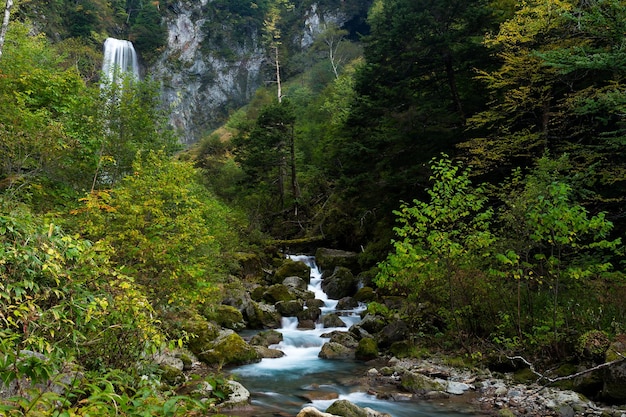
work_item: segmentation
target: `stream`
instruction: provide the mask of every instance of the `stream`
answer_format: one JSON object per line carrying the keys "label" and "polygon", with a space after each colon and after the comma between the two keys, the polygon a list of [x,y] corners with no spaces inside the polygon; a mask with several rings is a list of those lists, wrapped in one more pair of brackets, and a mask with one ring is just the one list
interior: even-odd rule
{"label": "stream", "polygon": [[323,328],[319,323],[314,330],[297,329],[297,319],[293,317],[283,317],[282,328],[278,329],[283,335],[283,340],[280,344],[271,346],[284,352],[285,356],[275,359],[264,359],[258,363],[243,366],[230,370],[251,393],[251,409],[244,411],[229,411],[230,415],[244,417],[296,416],[304,406],[313,406],[323,412],[337,399],[345,399],[362,407],[369,407],[377,411],[387,413],[394,417],[438,416],[443,417],[478,416],[466,403],[447,400],[441,402],[419,401],[396,401],[380,400],[365,392],[366,388],[358,383],[359,377],[363,376],[369,367],[362,362],[349,360],[328,360],[319,358],[318,353],[327,339],[319,336],[334,330],[346,331],[351,325],[360,321],[360,313],[364,307],[348,311],[336,311],[337,300],[330,300],[321,289],[321,272],[315,263],[314,257],[302,255],[290,255],[293,260],[305,262],[311,269],[311,282],[308,289],[315,293],[316,298],[323,300],[326,306],[322,308],[322,315],[334,312],[339,314],[347,327],[333,328]]}

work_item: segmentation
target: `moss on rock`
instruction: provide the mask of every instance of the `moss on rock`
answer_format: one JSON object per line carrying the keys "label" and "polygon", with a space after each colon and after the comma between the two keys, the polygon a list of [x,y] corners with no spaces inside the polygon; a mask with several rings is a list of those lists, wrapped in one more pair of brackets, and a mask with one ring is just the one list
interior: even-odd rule
{"label": "moss on rock", "polygon": [[261,360],[256,350],[242,339],[240,336],[233,332],[223,334],[217,339],[209,349],[198,354],[199,359],[204,362],[209,364],[232,365],[237,365],[251,363]]}
{"label": "moss on rock", "polygon": [[365,361],[374,359],[378,357],[378,347],[376,341],[372,338],[362,338],[358,343],[355,353],[355,358],[359,360],[363,360]]}

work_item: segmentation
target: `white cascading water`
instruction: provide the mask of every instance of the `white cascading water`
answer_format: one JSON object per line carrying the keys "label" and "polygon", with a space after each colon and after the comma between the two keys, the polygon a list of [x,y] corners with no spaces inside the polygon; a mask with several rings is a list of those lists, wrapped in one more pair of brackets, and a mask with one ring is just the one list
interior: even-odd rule
{"label": "white cascading water", "polygon": [[[323,411],[337,399],[345,399],[363,407],[369,407],[378,411],[389,413],[393,417],[433,416],[448,417],[468,416],[472,414],[461,412],[457,413],[429,403],[418,404],[411,402],[392,402],[381,400],[364,392],[364,387],[353,385],[356,376],[363,375],[367,368],[362,362],[347,360],[326,360],[318,357],[321,348],[329,339],[320,336],[334,330],[347,331],[349,327],[360,321],[360,313],[364,307],[360,307],[354,310],[338,312],[347,327],[325,328],[319,323],[315,329],[305,330],[297,328],[297,319],[293,317],[283,317],[282,326],[279,330],[283,335],[283,341],[277,345],[270,346],[284,352],[285,356],[274,359],[263,359],[261,362],[236,368],[233,372],[241,383],[252,392],[252,411],[229,411],[229,415],[238,416],[268,417],[279,415],[296,415],[301,408],[311,405]],[[292,260],[305,262],[311,269],[311,279],[308,289],[314,292],[316,298],[324,301],[325,305],[322,309],[322,315],[336,311],[337,300],[330,300],[321,288],[322,274],[315,262],[315,257],[300,255],[289,255]],[[337,396],[331,400],[316,400],[308,401],[304,399],[311,392],[327,392]]]}
{"label": "white cascading water", "polygon": [[139,79],[139,67],[137,55],[132,43],[127,40],[121,40],[113,38],[107,38],[104,44],[104,54],[102,70],[104,76],[109,83],[113,83],[117,81],[120,75],[130,74],[134,79]]}

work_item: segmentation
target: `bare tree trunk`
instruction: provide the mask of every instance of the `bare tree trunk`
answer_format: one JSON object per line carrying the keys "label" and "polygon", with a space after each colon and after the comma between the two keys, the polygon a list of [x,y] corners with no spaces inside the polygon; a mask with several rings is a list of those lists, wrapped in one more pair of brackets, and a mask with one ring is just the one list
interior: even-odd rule
{"label": "bare tree trunk", "polygon": [[13,5],[13,0],[6,0],[6,4],[5,8],[4,17],[0,31],[0,58],[2,57],[2,53],[5,40],[6,33],[7,31],[10,18],[10,12]]}
{"label": "bare tree trunk", "polygon": [[275,48],[275,58],[276,74],[277,90],[277,94],[278,102],[281,103],[282,101],[282,91],[280,74],[279,57],[278,45],[276,45]]}

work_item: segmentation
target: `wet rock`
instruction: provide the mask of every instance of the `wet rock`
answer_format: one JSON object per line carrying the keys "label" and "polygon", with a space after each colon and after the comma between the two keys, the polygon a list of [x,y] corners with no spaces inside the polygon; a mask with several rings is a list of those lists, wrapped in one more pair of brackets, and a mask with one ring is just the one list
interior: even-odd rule
{"label": "wet rock", "polygon": [[346,325],[336,313],[333,313],[325,315],[322,318],[322,323],[324,328],[346,327]]}
{"label": "wet rock", "polygon": [[324,248],[318,248],[315,253],[316,263],[322,271],[334,270],[337,267],[345,267],[356,272],[359,270],[358,259],[358,255],[356,252],[352,252],[334,249]]}
{"label": "wet rock", "polygon": [[358,325],[362,328],[366,330],[368,333],[373,334],[377,333],[383,329],[386,324],[385,320],[382,317],[371,314],[367,314],[363,318]]}
{"label": "wet rock", "polygon": [[334,342],[326,342],[322,347],[318,355],[320,358],[327,359],[354,359],[354,350],[346,347],[338,343]]}
{"label": "wet rock", "polygon": [[330,332],[330,342],[337,343],[351,349],[356,349],[358,346],[358,342],[350,333],[346,332],[336,331]]}
{"label": "wet rock", "polygon": [[310,274],[311,270],[310,267],[301,261],[295,261],[291,259],[286,259],[283,263],[275,272],[272,279],[272,283],[276,284],[281,283],[288,277],[298,277],[302,279],[306,284],[310,283]]}
{"label": "wet rock", "polygon": [[288,287],[296,288],[297,289],[306,290],[308,286],[308,283],[303,278],[296,276],[292,276],[285,278],[282,282],[282,284]]}
{"label": "wet rock", "polygon": [[299,321],[310,320],[316,322],[321,315],[321,309],[319,308],[312,307],[301,311],[297,315]]}
{"label": "wet rock", "polygon": [[368,286],[367,286],[360,288],[355,295],[354,298],[357,302],[361,302],[365,303],[376,300],[376,294],[373,288]]}
{"label": "wet rock", "polygon": [[239,335],[231,331],[223,331],[215,341],[213,341],[210,348],[202,352],[198,353],[198,358],[202,361],[208,364],[230,364],[234,365],[245,364],[255,362],[261,360],[256,350],[242,339]]}
{"label": "wet rock", "polygon": [[357,290],[357,280],[349,269],[344,267],[336,267],[331,274],[323,273],[322,288],[330,299],[338,300],[344,297],[353,296]]}
{"label": "wet rock", "polygon": [[256,345],[258,346],[253,346],[253,347],[261,358],[269,358],[273,359],[278,358],[285,356],[285,354],[283,351],[276,349],[271,349],[267,347],[263,346],[260,346]]}
{"label": "wet rock", "polygon": [[330,405],[326,411],[330,413],[338,415],[344,417],[392,417],[388,414],[378,412],[369,408],[362,408],[346,400],[337,400]]}
{"label": "wet rock", "polygon": [[431,391],[445,391],[444,386],[440,383],[435,380],[425,376],[418,373],[411,372],[407,370],[401,376],[401,388],[408,392],[420,394],[424,394]]}
{"label": "wet rock", "polygon": [[236,308],[232,306],[228,305],[218,305],[212,319],[219,325],[226,328],[234,330],[240,330],[246,327],[245,325],[242,313]]}
{"label": "wet rock", "polygon": [[347,296],[349,297],[344,297],[339,300],[336,306],[337,311],[338,310],[350,310],[355,308],[358,307],[358,303],[353,297]]}
{"label": "wet rock", "polygon": [[314,299],[308,299],[305,301],[305,305],[310,308],[315,307],[320,308],[325,306],[325,302],[323,300],[312,298]]}
{"label": "wet rock", "polygon": [[263,300],[270,304],[274,304],[281,301],[290,301],[296,298],[289,290],[289,287],[282,284],[274,284],[267,288],[263,294]]}
{"label": "wet rock", "polygon": [[304,302],[301,300],[290,300],[288,301],[280,301],[275,304],[276,309],[278,313],[285,317],[294,317],[298,315],[298,313],[302,312],[304,308]]}
{"label": "wet rock", "polygon": [[395,342],[402,341],[407,339],[409,335],[409,328],[405,322],[401,320],[397,320],[387,325],[376,335],[379,346],[385,348],[391,346]]}
{"label": "wet rock", "polygon": [[243,385],[238,382],[232,380],[227,382],[228,387],[231,392],[229,395],[227,400],[217,406],[222,409],[233,409],[244,408],[248,406],[250,401],[250,393]]}
{"label": "wet rock", "polygon": [[301,395],[301,397],[311,402],[313,401],[320,400],[326,400],[324,401],[337,399],[339,397],[338,393],[334,392],[324,391],[312,391]]}
{"label": "wet rock", "polygon": [[269,330],[260,332],[252,337],[249,342],[251,345],[255,345],[267,347],[280,343],[283,339],[283,334],[276,330]]}
{"label": "wet rock", "polygon": [[251,301],[244,312],[245,317],[248,323],[248,327],[254,329],[273,328],[277,328],[281,327],[281,317],[273,305]]}
{"label": "wet rock", "polygon": [[308,406],[310,407],[305,407],[298,413],[296,417],[339,417],[341,416],[336,416],[332,414],[323,412],[314,407]]}
{"label": "wet rock", "polygon": [[355,359],[366,361],[374,359],[378,357],[378,346],[376,342],[373,338],[362,338],[358,343],[355,353]]}

